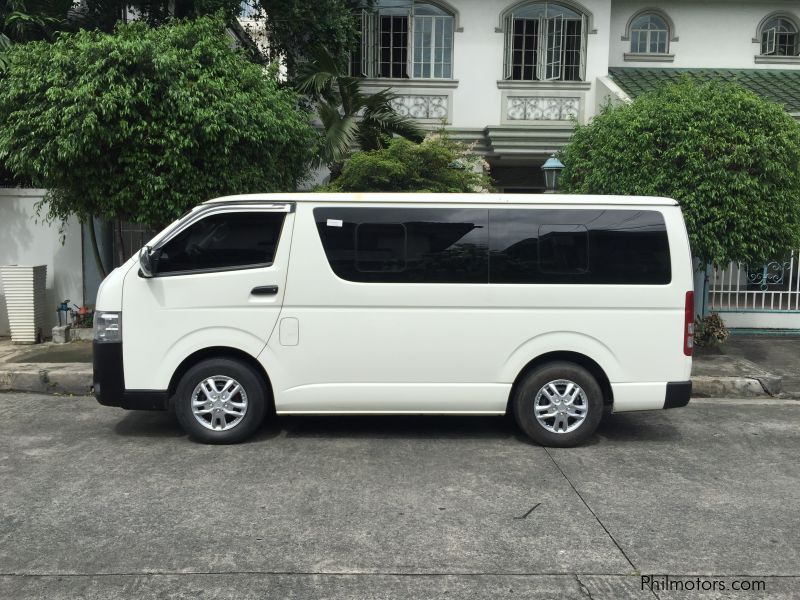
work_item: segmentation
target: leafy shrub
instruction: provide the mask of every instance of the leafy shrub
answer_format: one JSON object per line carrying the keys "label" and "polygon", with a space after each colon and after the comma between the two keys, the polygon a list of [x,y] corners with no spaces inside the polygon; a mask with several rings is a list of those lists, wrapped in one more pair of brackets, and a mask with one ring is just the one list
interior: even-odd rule
{"label": "leafy shrub", "polygon": [[703,318],[697,318],[695,322],[695,327],[694,342],[697,347],[716,347],[724,343],[729,336],[729,331],[720,315],[715,312]]}
{"label": "leafy shrub", "polygon": [[679,201],[685,218],[694,255],[708,262],[722,265],[734,260],[755,265],[786,254],[800,245],[800,125],[777,104],[764,100],[738,85],[718,83],[699,84],[686,79],[636,98],[631,104],[606,108],[586,126],[578,126],[570,142],[560,154],[566,167],[562,179],[562,188],[570,193],[669,196]]}
{"label": "leafy shrub", "polygon": [[331,191],[354,192],[432,192],[437,193],[460,192],[485,192],[491,188],[491,180],[484,172],[484,160],[471,152],[468,146],[452,140],[441,134],[432,134],[419,144],[402,138],[393,139],[386,148],[355,153],[345,164],[341,176],[325,189]]}
{"label": "leafy shrub", "polygon": [[215,196],[249,192],[292,191],[307,171],[319,139],[295,92],[278,84],[276,72],[266,72],[233,50],[222,20],[204,17],[153,28],[142,22],[117,25],[114,35],[92,30],[60,35],[54,43],[34,42],[15,46],[9,53],[9,68],[0,88],[0,158],[16,177],[32,179],[34,184],[51,190],[46,199],[50,217],[62,220],[75,213],[84,223],[92,216],[163,226],[192,206]]}

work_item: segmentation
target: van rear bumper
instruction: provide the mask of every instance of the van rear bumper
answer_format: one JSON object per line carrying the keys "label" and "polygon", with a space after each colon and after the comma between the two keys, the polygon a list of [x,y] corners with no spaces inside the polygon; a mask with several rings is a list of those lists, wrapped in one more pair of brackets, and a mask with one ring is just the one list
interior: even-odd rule
{"label": "van rear bumper", "polygon": [[93,344],[93,389],[95,397],[101,405],[113,406],[131,410],[167,410],[169,403],[169,394],[167,390],[125,390],[122,347],[122,343],[98,343],[96,340]]}
{"label": "van rear bumper", "polygon": [[681,407],[685,406],[689,403],[691,395],[692,385],[692,381],[684,381],[680,382],[668,382],[666,386],[665,402],[663,408],[665,409]]}
{"label": "van rear bumper", "polygon": [[691,381],[681,381],[665,382],[612,383],[613,401],[613,412],[645,411],[681,407],[689,403],[692,388]]}

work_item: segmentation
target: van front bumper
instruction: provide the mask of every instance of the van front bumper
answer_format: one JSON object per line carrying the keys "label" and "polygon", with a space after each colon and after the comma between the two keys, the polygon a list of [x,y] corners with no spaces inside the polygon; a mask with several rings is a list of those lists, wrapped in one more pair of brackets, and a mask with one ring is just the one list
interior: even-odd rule
{"label": "van front bumper", "polygon": [[131,410],[166,410],[169,405],[169,393],[165,390],[126,390],[124,382],[122,343],[97,342],[93,341],[93,392],[99,403],[106,406],[113,406]]}

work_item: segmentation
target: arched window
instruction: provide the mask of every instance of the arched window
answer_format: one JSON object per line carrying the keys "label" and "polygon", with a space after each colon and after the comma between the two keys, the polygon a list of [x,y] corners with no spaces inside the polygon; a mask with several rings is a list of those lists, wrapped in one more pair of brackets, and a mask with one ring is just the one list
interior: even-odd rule
{"label": "arched window", "polygon": [[761,47],[761,55],[766,56],[796,56],[800,53],[798,47],[798,29],[793,20],[783,16],[775,16],[766,20],[763,24],[760,31]]}
{"label": "arched window", "polygon": [[351,55],[350,71],[354,76],[393,78],[447,79],[453,78],[452,66],[455,15],[436,2],[419,2],[415,0],[377,0],[372,11],[363,10],[360,14],[361,24],[361,49]]}
{"label": "arched window", "polygon": [[637,16],[631,21],[630,30],[631,53],[646,54],[664,54],[668,53],[669,46],[670,32],[669,26],[663,17],[657,14],[651,13],[645,13]]}
{"label": "arched window", "polygon": [[518,81],[581,81],[585,79],[585,61],[587,20],[584,14],[569,6],[552,2],[533,2],[515,6],[505,17],[504,30],[506,35],[504,69],[504,79]]}

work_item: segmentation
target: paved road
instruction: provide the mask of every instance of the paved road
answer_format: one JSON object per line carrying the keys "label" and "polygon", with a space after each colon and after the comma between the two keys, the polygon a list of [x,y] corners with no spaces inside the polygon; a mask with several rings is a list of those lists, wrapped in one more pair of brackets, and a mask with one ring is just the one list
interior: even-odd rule
{"label": "paved road", "polygon": [[[128,412],[98,406],[92,399],[0,394],[3,422],[0,438],[0,598],[340,598],[663,598],[793,598],[800,592],[800,401],[697,401],[685,409],[610,416],[590,445],[576,449],[545,449],[527,443],[507,418],[282,418],[249,443],[223,448],[188,442],[170,414]],[[641,591],[640,573],[686,576],[728,586],[725,591],[707,595]],[[766,593],[730,593],[734,579],[766,579]]]}

